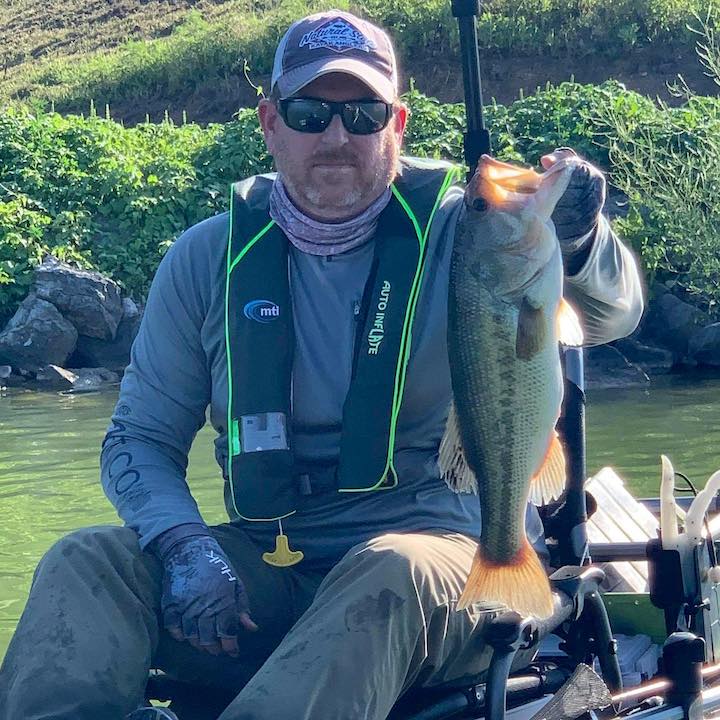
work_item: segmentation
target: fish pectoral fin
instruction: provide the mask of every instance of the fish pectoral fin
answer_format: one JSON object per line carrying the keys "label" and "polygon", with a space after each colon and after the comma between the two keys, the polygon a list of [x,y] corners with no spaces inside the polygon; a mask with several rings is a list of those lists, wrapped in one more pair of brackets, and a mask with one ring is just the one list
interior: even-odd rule
{"label": "fish pectoral fin", "polygon": [[507,563],[494,562],[485,557],[479,545],[477,549],[466,585],[458,601],[457,610],[463,610],[478,601],[499,602],[524,616],[534,616],[538,618],[546,618],[553,614],[554,602],[547,575],[536,553],[526,538],[523,544],[515,556]]}
{"label": "fish pectoral fin", "polygon": [[567,301],[565,298],[561,298],[557,311],[556,318],[556,324],[558,341],[565,346],[577,347],[581,346],[584,340],[584,335],[579,317],[577,313]]}
{"label": "fish pectoral fin", "polygon": [[547,450],[540,467],[531,480],[529,491],[528,500],[536,506],[542,506],[560,497],[565,487],[566,481],[566,463],[564,450],[557,431],[553,430]]}
{"label": "fish pectoral fin", "polygon": [[518,315],[516,341],[516,355],[519,359],[528,360],[537,354],[545,345],[547,338],[547,323],[543,307],[535,308],[524,295]]}
{"label": "fish pectoral fin", "polygon": [[450,408],[445,432],[440,445],[438,463],[441,476],[452,490],[457,493],[477,493],[477,480],[474,473],[467,463],[462,447],[456,408],[453,401]]}

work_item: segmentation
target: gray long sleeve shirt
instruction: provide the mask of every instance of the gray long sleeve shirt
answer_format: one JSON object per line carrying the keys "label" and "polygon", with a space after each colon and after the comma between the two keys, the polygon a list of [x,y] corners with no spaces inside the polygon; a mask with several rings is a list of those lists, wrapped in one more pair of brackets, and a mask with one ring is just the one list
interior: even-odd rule
{"label": "gray long sleeve shirt", "polygon": [[[304,551],[306,566],[330,567],[352,546],[381,533],[417,531],[440,528],[479,538],[480,514],[477,496],[452,493],[438,474],[437,454],[452,394],[446,344],[448,279],[453,233],[462,204],[463,190],[453,187],[445,196],[433,222],[428,245],[427,266],[418,303],[405,390],[397,428],[395,461],[400,485],[389,491],[345,495],[332,491],[327,468],[338,457],[342,409],[350,381],[357,312],[373,256],[372,242],[337,256],[323,257],[305,254],[290,246],[290,283],[296,339],[293,373],[293,422],[300,429],[294,437],[296,458],[317,472],[311,474],[314,487],[329,490],[303,497],[297,513],[282,522],[292,547]],[[225,259],[229,217],[226,212],[199,223],[185,232],[166,253],[153,281],[141,327],[133,348],[101,456],[102,485],[124,522],[138,532],[143,547],[162,532],[178,524],[203,522],[185,479],[189,449],[210,408],[210,421],[217,433],[214,451],[223,472],[226,460],[227,376],[224,328]],[[635,259],[602,218],[587,262],[574,277],[566,278],[566,295],[582,315],[587,345],[601,344],[630,333],[637,326],[644,303]],[[243,521],[232,517],[269,551],[273,548],[278,523]]]}

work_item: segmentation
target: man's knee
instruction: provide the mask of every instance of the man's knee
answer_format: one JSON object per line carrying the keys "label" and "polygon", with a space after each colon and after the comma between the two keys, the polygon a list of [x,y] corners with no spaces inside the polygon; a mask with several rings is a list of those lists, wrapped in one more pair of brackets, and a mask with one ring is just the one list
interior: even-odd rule
{"label": "man's knee", "polygon": [[387,605],[387,611],[399,610],[401,606],[406,609],[434,606],[437,601],[431,588],[438,586],[435,577],[439,570],[423,551],[423,542],[416,536],[405,534],[387,534],[378,537],[350,552],[334,570],[345,576],[346,580],[340,582],[352,582],[355,578],[361,587],[364,596],[375,597],[380,605]]}
{"label": "man's knee", "polygon": [[106,561],[115,562],[119,556],[131,557],[140,555],[141,551],[139,546],[137,534],[132,529],[116,526],[92,526],[74,531],[64,536],[51,546],[42,559],[38,568],[53,568],[61,566],[85,564],[89,561],[95,563]]}
{"label": "man's knee", "polygon": [[362,551],[365,562],[374,563],[392,574],[396,572],[405,577],[415,585],[422,584],[429,580],[442,583],[442,577],[455,568],[448,567],[448,549],[444,546],[448,541],[440,536],[414,533],[389,533],[377,537],[366,544]]}
{"label": "man's knee", "polygon": [[432,611],[437,607],[452,604],[458,599],[464,587],[476,547],[474,542],[461,536],[424,533],[387,533],[353,549],[338,566],[349,570],[356,563],[365,570],[363,580],[369,587],[380,588],[387,587],[400,588],[406,598],[415,598],[423,607],[425,612]]}

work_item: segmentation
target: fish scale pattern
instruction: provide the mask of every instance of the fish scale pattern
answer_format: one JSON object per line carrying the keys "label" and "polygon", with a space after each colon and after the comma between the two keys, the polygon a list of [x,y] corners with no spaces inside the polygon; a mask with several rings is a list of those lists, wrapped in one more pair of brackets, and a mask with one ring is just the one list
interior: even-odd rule
{"label": "fish scale pattern", "polygon": [[[448,344],[455,403],[441,451],[441,465],[449,482],[467,484],[469,478],[475,477],[482,511],[481,545],[485,555],[497,563],[511,562],[525,541],[524,519],[530,481],[542,463],[553,433],[562,397],[562,382],[554,319],[562,293],[562,270],[559,245],[549,226],[525,208],[508,218],[506,213],[491,210],[481,213],[467,209],[457,231],[451,264],[448,315]],[[537,318],[543,323],[545,341],[539,352],[527,360],[517,358],[516,346],[521,305],[527,294],[544,299]],[[452,427],[457,436],[454,446],[448,439]],[[517,244],[508,234],[517,233]]]}

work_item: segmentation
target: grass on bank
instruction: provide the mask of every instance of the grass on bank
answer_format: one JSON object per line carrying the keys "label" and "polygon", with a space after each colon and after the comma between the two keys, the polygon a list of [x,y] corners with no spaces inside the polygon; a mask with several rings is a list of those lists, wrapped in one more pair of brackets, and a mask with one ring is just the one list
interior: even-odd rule
{"label": "grass on bank", "polygon": [[[0,7],[0,57],[5,64],[0,86],[0,99],[29,98],[54,103],[56,110],[77,112],[86,109],[92,99],[100,105],[133,102],[142,103],[157,97],[169,98],[190,92],[206,82],[221,84],[240,77],[246,59],[255,75],[270,73],[274,49],[281,33],[294,19],[313,11],[335,7],[353,10],[387,27],[396,39],[402,66],[411,58],[414,63],[440,61],[458,57],[457,31],[448,0],[369,0],[361,5],[345,0],[279,0],[263,3],[246,0],[175,1],[172,12],[159,0],[122,0],[108,9],[103,0],[50,1],[40,6],[38,0],[18,0]],[[591,52],[619,56],[630,53],[634,48],[657,44],[668,54],[692,49],[695,37],[687,28],[695,13],[706,13],[708,0],[489,0],[483,3],[478,25],[479,40],[485,54],[575,56]]]}

